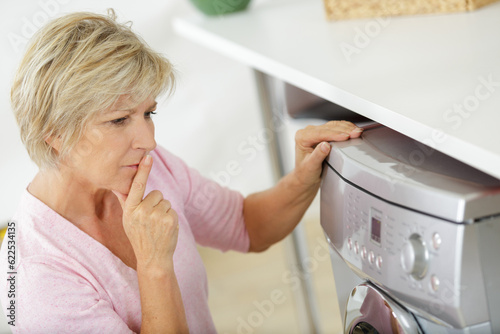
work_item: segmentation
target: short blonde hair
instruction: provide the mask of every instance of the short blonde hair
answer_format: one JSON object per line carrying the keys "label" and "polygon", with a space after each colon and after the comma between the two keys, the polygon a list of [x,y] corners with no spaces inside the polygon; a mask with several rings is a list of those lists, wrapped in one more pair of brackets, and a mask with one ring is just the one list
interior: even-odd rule
{"label": "short blonde hair", "polygon": [[[88,121],[99,113],[109,108],[123,95],[128,95],[138,104],[150,96],[155,97],[167,91],[172,92],[174,88],[174,72],[171,64],[167,59],[150,49],[142,39],[133,33],[129,25],[117,23],[114,11],[109,9],[108,16],[85,12],[69,14],[54,20],[38,31],[31,41],[14,79],[11,91],[11,103],[20,130],[21,138],[32,160],[41,168],[56,167],[61,157],[68,153],[81,138]],[[61,143],[59,154],[45,141],[49,138],[60,137]]]}

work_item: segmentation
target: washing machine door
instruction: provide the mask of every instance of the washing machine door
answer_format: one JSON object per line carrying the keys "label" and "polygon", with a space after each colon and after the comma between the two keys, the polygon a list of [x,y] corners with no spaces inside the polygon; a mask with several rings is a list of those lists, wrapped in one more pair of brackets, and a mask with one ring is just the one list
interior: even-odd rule
{"label": "washing machine door", "polygon": [[363,283],[356,286],[352,291],[348,299],[346,307],[345,327],[344,334],[423,334],[413,315],[385,295],[385,293],[368,283]]}

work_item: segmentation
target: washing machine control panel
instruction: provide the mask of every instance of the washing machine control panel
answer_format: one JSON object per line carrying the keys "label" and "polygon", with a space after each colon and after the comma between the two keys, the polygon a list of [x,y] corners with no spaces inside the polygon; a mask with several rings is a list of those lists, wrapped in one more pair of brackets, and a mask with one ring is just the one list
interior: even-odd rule
{"label": "washing machine control panel", "polygon": [[362,192],[347,184],[345,186],[343,214],[341,234],[343,238],[334,237],[334,246],[338,250],[345,260],[376,282],[389,283],[394,287],[395,283],[402,289],[414,291],[415,295],[425,294],[431,296],[438,293],[441,287],[437,282],[447,281],[449,288],[460,268],[455,267],[457,255],[456,251],[460,246],[464,225],[456,224],[393,205]]}

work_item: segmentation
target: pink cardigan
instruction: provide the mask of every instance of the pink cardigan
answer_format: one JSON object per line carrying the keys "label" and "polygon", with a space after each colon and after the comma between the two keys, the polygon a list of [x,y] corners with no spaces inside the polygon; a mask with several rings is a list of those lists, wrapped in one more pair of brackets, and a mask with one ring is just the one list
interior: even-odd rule
{"label": "pink cardigan", "polygon": [[[12,220],[16,225],[16,245],[17,250],[15,283],[15,298],[8,298],[8,275],[1,280],[3,289],[0,293],[3,312],[15,300],[15,326],[10,326],[14,333],[140,333],[141,321],[141,306],[136,271],[127,266],[104,246],[69,222],[25,190],[16,214]],[[243,197],[238,193],[221,187],[215,183],[204,178],[177,157],[158,146],[152,153],[154,164],[147,185],[146,193],[156,189],[160,190],[178,214],[180,227],[177,247],[174,256],[174,264],[191,333],[214,333],[215,329],[207,303],[208,294],[206,273],[195,244],[212,247],[225,251],[230,249],[245,252],[249,249],[249,240],[243,217]],[[9,272],[7,260],[7,243],[5,240],[0,251],[0,267],[3,273]]]}

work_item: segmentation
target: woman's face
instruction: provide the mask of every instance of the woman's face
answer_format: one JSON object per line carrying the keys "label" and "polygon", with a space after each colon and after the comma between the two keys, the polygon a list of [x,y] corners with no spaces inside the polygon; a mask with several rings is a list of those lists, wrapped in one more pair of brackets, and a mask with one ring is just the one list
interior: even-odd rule
{"label": "woman's face", "polygon": [[128,194],[133,178],[136,173],[138,164],[144,156],[156,147],[154,136],[154,125],[151,117],[156,109],[156,101],[150,97],[136,106],[127,96],[122,96],[113,107],[98,115],[88,126],[82,138],[64,161],[64,165],[72,180],[78,182],[89,191],[96,191],[100,189],[115,190],[124,194]]}

